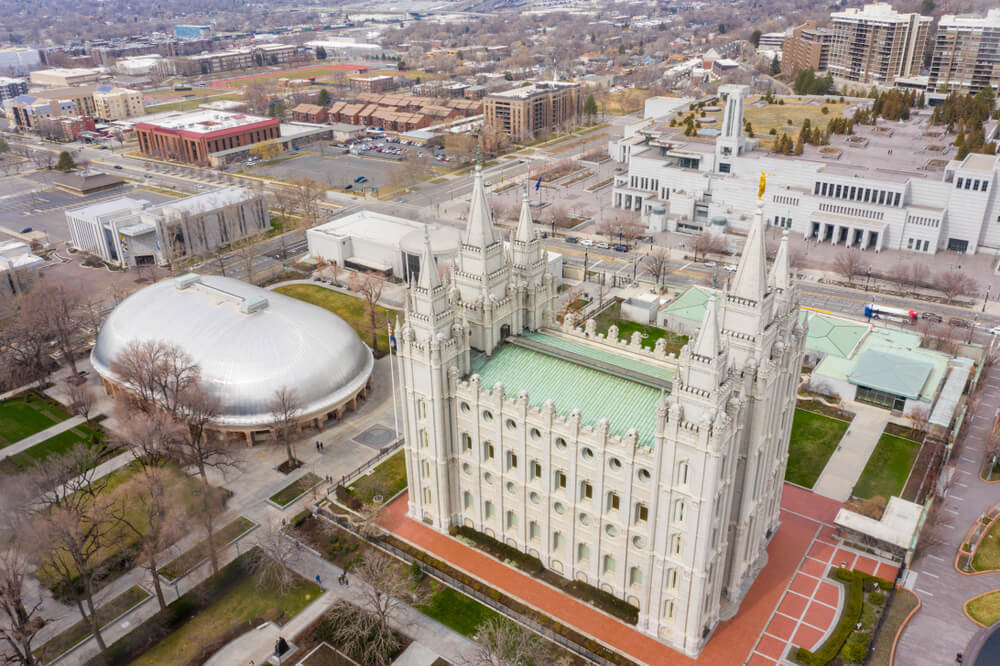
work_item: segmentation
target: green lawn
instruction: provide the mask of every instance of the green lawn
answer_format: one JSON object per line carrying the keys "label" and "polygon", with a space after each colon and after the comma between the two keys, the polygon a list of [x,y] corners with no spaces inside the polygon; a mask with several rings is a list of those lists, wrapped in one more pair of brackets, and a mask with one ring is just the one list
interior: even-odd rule
{"label": "green lawn", "polygon": [[417,607],[423,614],[434,619],[457,632],[470,638],[475,637],[477,628],[487,620],[501,617],[496,612],[475,600],[451,588],[441,586],[434,582],[429,583],[436,591],[427,604]]}
{"label": "green lawn", "polygon": [[70,417],[63,408],[47,398],[42,398],[34,394],[30,394],[26,396],[12,399],[0,403],[0,448],[17,442],[52,426]]}
{"label": "green lawn", "polygon": [[309,472],[271,496],[269,499],[283,508],[321,481],[320,477],[313,473]]}
{"label": "green lawn", "polygon": [[892,496],[897,496],[901,493],[920,447],[920,443],[883,433],[853,491],[855,496],[865,499],[880,496],[887,500]]}
{"label": "green lawn", "polygon": [[688,343],[688,336],[674,333],[665,329],[650,325],[645,325],[621,318],[620,302],[600,313],[596,318],[597,332],[605,335],[611,325],[617,325],[619,339],[629,341],[634,332],[638,332],[643,335],[642,346],[654,350],[657,341],[662,338],[666,338],[666,352],[678,354],[683,346]]}
{"label": "green lawn", "polygon": [[284,621],[298,613],[321,594],[321,589],[316,583],[300,578],[286,593],[281,594],[272,589],[262,589],[258,584],[256,577],[250,576],[225,595],[194,616],[177,630],[138,659],[132,662],[131,666],[158,666],[162,664],[187,664],[198,656],[202,648],[239,625],[246,625],[256,617],[279,610]]}
{"label": "green lawn", "polygon": [[995,521],[989,531],[980,542],[973,557],[972,568],[978,571],[984,571],[1000,569],[1000,521]]}
{"label": "green lawn", "polygon": [[985,626],[990,626],[1000,619],[1000,590],[993,591],[971,600],[966,603],[965,609],[974,620]]}
{"label": "green lawn", "polygon": [[97,443],[102,440],[95,429],[84,424],[80,424],[69,430],[54,436],[9,458],[20,468],[24,469],[32,467],[54,454],[64,454],[78,443],[87,444],[93,441],[94,436],[98,435]]}
{"label": "green lawn", "polygon": [[850,423],[801,409],[795,409],[789,447],[789,455],[785,478],[788,481],[807,488],[812,488],[847,429]]}
{"label": "green lawn", "polygon": [[374,496],[380,493],[386,501],[407,486],[407,482],[404,451],[400,450],[378,465],[371,474],[362,476],[349,487],[349,491],[359,499],[367,503],[371,503]]}
{"label": "green lawn", "polygon": [[[159,574],[165,579],[171,582],[184,575],[209,556],[207,539],[202,541],[158,570]],[[242,516],[216,532],[214,540],[218,547],[229,543],[248,531],[254,526],[253,522]]]}
{"label": "green lawn", "polygon": [[[34,653],[44,663],[50,662],[67,650],[92,634],[90,622],[82,619],[69,628],[51,639]],[[99,625],[103,630],[110,623],[125,612],[151,596],[148,592],[137,586],[133,586],[104,605],[96,609],[96,615]]]}
{"label": "green lawn", "polygon": [[[350,325],[367,345],[371,340],[371,329],[366,304],[362,299],[315,285],[295,284],[276,288],[276,292],[302,300],[324,308],[338,315]],[[379,353],[388,352],[388,332],[386,326],[387,313],[394,324],[397,315],[396,311],[376,306],[375,326]]]}

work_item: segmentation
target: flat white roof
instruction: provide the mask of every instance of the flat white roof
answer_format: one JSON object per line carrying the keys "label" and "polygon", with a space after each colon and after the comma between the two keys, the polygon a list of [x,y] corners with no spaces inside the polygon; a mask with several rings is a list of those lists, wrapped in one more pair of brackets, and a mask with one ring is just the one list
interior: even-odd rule
{"label": "flat white roof", "polygon": [[155,120],[149,118],[138,121],[169,129],[182,130],[200,133],[208,133],[226,129],[231,129],[269,120],[269,118],[238,113],[232,113],[207,109],[203,109],[191,112],[170,114]]}
{"label": "flat white roof", "polygon": [[401,239],[412,231],[425,229],[426,224],[399,217],[384,214],[369,210],[362,210],[334,220],[309,230],[310,233],[317,233],[337,237],[350,237],[363,239],[383,244],[398,245]]}
{"label": "flat white roof", "polygon": [[232,186],[201,193],[175,200],[166,202],[149,211],[174,211],[179,214],[184,213],[191,215],[198,215],[202,213],[249,200],[254,196],[249,190],[235,186]]}
{"label": "flat white roof", "polygon": [[922,509],[922,505],[907,501],[893,495],[889,501],[880,521],[849,510],[841,508],[836,517],[834,523],[839,526],[854,530],[904,549],[908,549],[919,521]]}

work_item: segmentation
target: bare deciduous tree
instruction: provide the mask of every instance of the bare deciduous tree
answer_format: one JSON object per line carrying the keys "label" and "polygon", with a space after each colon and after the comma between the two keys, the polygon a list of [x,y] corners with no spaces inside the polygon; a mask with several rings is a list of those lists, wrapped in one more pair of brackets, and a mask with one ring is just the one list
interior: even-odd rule
{"label": "bare deciduous tree", "polygon": [[87,383],[74,375],[68,380],[64,382],[64,386],[67,393],[70,411],[75,414],[83,417],[88,425],[90,422],[90,415],[94,408],[97,399],[95,393]]}
{"label": "bare deciduous tree", "polygon": [[929,410],[925,407],[918,407],[908,414],[907,418],[910,423],[912,429],[923,438],[928,429],[930,414]]}
{"label": "bare deciduous tree", "polygon": [[378,351],[377,341],[378,325],[376,320],[377,304],[381,296],[384,286],[384,282],[376,276],[368,274],[354,273],[349,283],[349,289],[360,294],[366,305],[370,329],[372,350],[377,353]]}
{"label": "bare deciduous tree", "polygon": [[372,616],[377,633],[381,636],[392,636],[392,625],[402,608],[408,604],[416,606],[426,602],[428,594],[425,588],[419,587],[411,589],[410,580],[401,563],[394,558],[377,549],[370,549],[353,571],[369,584],[361,588],[361,600],[365,611]]}
{"label": "bare deciduous tree", "polygon": [[286,386],[282,386],[275,390],[268,404],[268,409],[271,416],[270,426],[276,442],[285,447],[287,455],[288,468],[295,469],[300,463],[295,456],[294,445],[299,426],[299,422],[302,412],[302,404],[295,390]]}
{"label": "bare deciduous tree", "polygon": [[855,278],[861,274],[864,262],[861,254],[858,250],[852,249],[843,249],[837,255],[834,260],[833,265],[834,270],[852,284]]}
{"label": "bare deciduous tree", "polygon": [[8,657],[6,663],[34,666],[37,662],[33,654],[32,642],[35,636],[45,623],[40,614],[41,598],[33,603],[28,599],[26,583],[31,569],[29,559],[18,544],[14,543],[0,551],[0,637],[7,645],[13,657]]}
{"label": "bare deciduous tree", "polygon": [[134,479],[116,489],[112,506],[114,519],[124,530],[137,538],[140,564],[150,576],[160,608],[165,609],[166,603],[158,572],[160,564],[158,555],[187,532],[183,498],[178,487],[169,485],[163,468],[145,466]]}
{"label": "bare deciduous tree", "polygon": [[213,574],[218,573],[219,569],[218,546],[216,542],[216,524],[225,507],[225,497],[221,491],[204,481],[195,493],[198,500],[197,509],[194,513],[195,519],[205,532],[209,559]]}
{"label": "bare deciduous tree", "polygon": [[949,270],[937,274],[934,281],[936,289],[940,291],[946,298],[950,305],[956,296],[972,296],[978,293],[978,283],[966,273],[960,270]]}
{"label": "bare deciduous tree", "polygon": [[116,413],[120,415],[118,431],[121,443],[128,447],[137,463],[144,468],[159,467],[170,458],[180,459],[182,446],[186,436],[183,424],[163,410],[155,410],[150,412],[130,411],[126,408],[116,408]]}
{"label": "bare deciduous tree", "polygon": [[63,284],[35,286],[41,293],[35,304],[41,307],[40,314],[46,329],[51,336],[64,361],[68,362],[74,375],[78,372],[75,357],[75,340],[79,333],[83,318],[83,297],[80,289]]}
{"label": "bare deciduous tree", "polygon": [[251,571],[257,576],[257,584],[260,589],[276,591],[283,595],[296,583],[299,578],[294,569],[301,555],[301,550],[297,543],[283,533],[281,529],[269,524],[258,534],[257,541],[258,548],[250,565]]}
{"label": "bare deciduous tree", "polygon": [[693,238],[690,243],[694,261],[697,261],[700,253],[703,259],[710,253],[722,253],[725,249],[725,242],[722,236],[707,231],[702,231]]}
{"label": "bare deciduous tree", "polygon": [[656,247],[648,254],[643,259],[643,266],[651,275],[655,283],[660,284],[662,278],[666,275],[669,264],[669,254],[664,248]]}
{"label": "bare deciduous tree", "polygon": [[478,627],[478,632],[475,639],[477,646],[475,655],[465,663],[469,666],[512,666],[524,664],[552,663],[540,637],[505,618],[491,618]]}
{"label": "bare deciduous tree", "polygon": [[182,395],[197,384],[200,376],[200,367],[183,349],[176,345],[159,341],[132,341],[111,361],[112,370],[123,384],[131,391],[137,407],[142,410],[163,409],[176,416],[179,412]]}

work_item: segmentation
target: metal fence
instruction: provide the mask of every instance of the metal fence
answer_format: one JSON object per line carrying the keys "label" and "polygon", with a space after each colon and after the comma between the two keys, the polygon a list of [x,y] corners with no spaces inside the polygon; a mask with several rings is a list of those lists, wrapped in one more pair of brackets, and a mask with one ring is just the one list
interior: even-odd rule
{"label": "metal fence", "polygon": [[338,479],[333,481],[327,490],[327,495],[338,486],[346,486],[364,474],[370,468],[376,465],[394,453],[401,448],[404,442],[404,438],[400,437],[393,443],[382,448],[375,456]]}

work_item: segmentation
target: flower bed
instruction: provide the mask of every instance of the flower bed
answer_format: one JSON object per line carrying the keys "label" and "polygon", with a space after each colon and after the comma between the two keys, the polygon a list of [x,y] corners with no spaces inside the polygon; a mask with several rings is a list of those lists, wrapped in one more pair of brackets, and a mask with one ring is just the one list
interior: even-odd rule
{"label": "flower bed", "polygon": [[283,509],[314,487],[322,481],[320,477],[313,473],[309,472],[285,487],[270,497],[269,501]]}
{"label": "flower bed", "polygon": [[[171,583],[188,573],[208,557],[208,543],[205,539],[158,570],[159,575]],[[248,532],[255,526],[253,522],[242,516],[215,533],[216,544],[229,544]]]}

